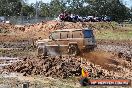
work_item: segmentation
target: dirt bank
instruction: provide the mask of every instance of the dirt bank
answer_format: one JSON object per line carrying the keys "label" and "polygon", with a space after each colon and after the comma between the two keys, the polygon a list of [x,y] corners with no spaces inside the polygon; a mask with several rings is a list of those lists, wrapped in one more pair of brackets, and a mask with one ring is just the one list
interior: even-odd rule
{"label": "dirt bank", "polygon": [[89,70],[90,76],[92,78],[123,78],[132,79],[132,73],[131,69],[132,63],[127,61],[126,60],[122,58],[118,58],[117,54],[105,52],[103,51],[96,51],[94,52],[86,53],[85,52],[83,57],[75,57],[63,56],[62,58],[58,57],[56,57],[50,58],[52,57],[46,58],[25,58],[21,61],[9,66],[7,66],[3,68],[2,73],[5,71],[10,72],[18,72],[23,73],[24,76],[31,75],[43,75],[47,77],[51,77],[55,78],[59,77],[60,78],[67,78],[76,76],[80,76],[81,74],[81,62],[82,60],[82,64],[86,66]]}
{"label": "dirt bank", "polygon": [[81,71],[80,68],[81,70],[80,66],[80,62],[79,58],[71,57],[64,57],[62,58],[56,57],[52,58],[43,58],[45,59],[41,58],[42,59],[36,58],[24,58],[24,60],[16,63],[12,65],[11,65],[3,68],[7,70],[5,71],[14,72],[18,72],[23,73],[24,76],[29,75],[43,75],[47,77],[50,77],[48,76],[55,78],[57,77],[64,78],[72,76],[79,76],[81,72],[79,71]]}

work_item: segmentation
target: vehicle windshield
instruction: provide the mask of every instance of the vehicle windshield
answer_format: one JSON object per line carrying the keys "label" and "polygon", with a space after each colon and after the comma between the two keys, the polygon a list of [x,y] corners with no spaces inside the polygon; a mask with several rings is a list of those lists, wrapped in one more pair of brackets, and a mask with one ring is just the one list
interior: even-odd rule
{"label": "vehicle windshield", "polygon": [[50,36],[50,39],[60,39],[60,33],[58,32],[52,32]]}
{"label": "vehicle windshield", "polygon": [[93,30],[85,30],[83,31],[84,37],[85,38],[89,38],[93,37]]}

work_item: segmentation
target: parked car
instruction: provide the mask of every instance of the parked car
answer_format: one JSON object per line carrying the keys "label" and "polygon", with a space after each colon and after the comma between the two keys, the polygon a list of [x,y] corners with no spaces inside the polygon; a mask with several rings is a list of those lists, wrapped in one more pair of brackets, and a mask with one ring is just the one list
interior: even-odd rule
{"label": "parked car", "polygon": [[0,22],[5,22],[6,20],[4,16],[0,16]]}
{"label": "parked car", "polygon": [[102,18],[100,17],[94,17],[94,21],[97,22],[103,21],[102,20]]}
{"label": "parked car", "polygon": [[112,20],[111,17],[107,16],[105,16],[103,20],[106,22],[110,22]]}

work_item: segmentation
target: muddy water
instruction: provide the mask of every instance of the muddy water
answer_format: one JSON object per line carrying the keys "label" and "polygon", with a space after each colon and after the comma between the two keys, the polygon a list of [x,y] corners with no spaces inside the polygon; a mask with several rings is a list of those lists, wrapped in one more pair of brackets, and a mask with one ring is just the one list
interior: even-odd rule
{"label": "muddy water", "polygon": [[28,47],[33,43],[29,41],[23,41],[21,42],[0,42],[0,48],[24,48],[28,46]]}
{"label": "muddy water", "polygon": [[8,57],[0,57],[0,67],[1,67],[13,64],[14,63],[20,61],[20,60],[17,56],[16,58]]}

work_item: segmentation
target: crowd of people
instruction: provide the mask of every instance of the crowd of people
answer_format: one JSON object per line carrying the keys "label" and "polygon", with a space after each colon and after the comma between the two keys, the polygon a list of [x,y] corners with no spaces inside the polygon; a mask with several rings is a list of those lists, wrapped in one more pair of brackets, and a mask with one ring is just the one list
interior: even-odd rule
{"label": "crowd of people", "polygon": [[94,16],[89,16],[83,17],[78,15],[72,14],[66,12],[62,12],[59,16],[59,20],[63,21],[74,22],[102,22],[100,21],[108,22],[112,21],[111,18],[112,17],[106,16],[102,16],[98,17]]}

